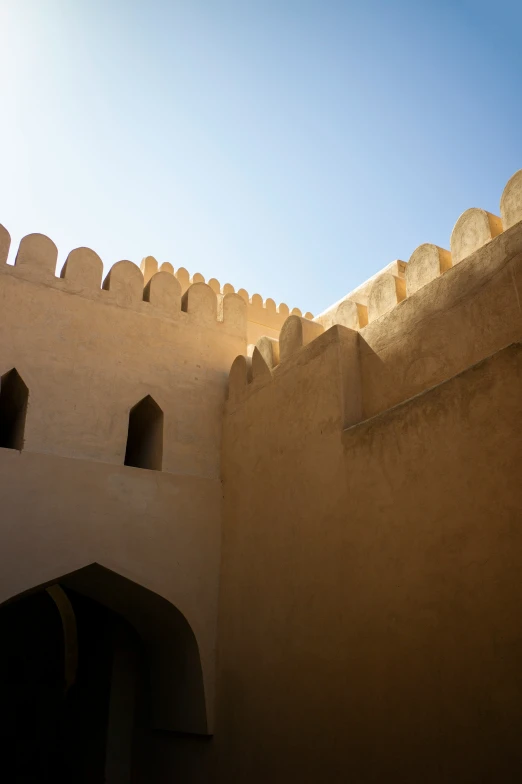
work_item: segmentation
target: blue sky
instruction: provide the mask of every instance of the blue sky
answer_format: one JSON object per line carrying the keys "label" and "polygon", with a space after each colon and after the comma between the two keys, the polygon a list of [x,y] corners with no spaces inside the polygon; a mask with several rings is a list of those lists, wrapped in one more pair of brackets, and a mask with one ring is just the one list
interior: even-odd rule
{"label": "blue sky", "polygon": [[310,0],[0,0],[0,93],[3,111],[0,126],[0,220],[11,233],[15,246],[24,234],[39,230],[57,243],[62,263],[70,249],[84,244],[99,252],[107,268],[122,257],[138,262],[147,254],[262,295],[317,314],[395,258],[407,260],[417,245],[429,241],[448,248],[451,230],[460,213],[473,205],[498,213],[499,197],[507,179],[522,166],[522,4],[509,2],[409,2]]}

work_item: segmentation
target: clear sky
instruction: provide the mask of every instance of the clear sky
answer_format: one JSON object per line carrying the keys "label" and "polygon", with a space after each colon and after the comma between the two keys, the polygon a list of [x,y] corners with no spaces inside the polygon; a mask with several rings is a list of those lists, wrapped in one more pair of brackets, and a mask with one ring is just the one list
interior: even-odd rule
{"label": "clear sky", "polygon": [[407,260],[417,245],[430,241],[447,248],[452,227],[461,212],[476,205],[496,213],[504,183],[522,164],[522,3],[516,2],[341,0],[0,0],[0,220],[12,234],[14,246],[25,233],[44,232],[58,244],[61,264],[72,248],[86,244],[98,252],[107,268],[123,257],[139,263],[146,254],[261,295],[317,314],[395,258]]}

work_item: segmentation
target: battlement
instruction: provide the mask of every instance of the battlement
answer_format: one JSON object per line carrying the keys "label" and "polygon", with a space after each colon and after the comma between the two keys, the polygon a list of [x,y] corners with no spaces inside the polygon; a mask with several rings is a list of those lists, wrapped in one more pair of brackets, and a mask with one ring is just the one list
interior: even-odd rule
{"label": "battlement", "polygon": [[175,320],[185,319],[208,327],[214,325],[232,334],[246,335],[247,308],[242,297],[230,291],[218,297],[214,289],[198,279],[189,282],[184,287],[178,277],[172,274],[171,265],[162,265],[160,270],[152,272],[150,263],[145,265],[146,277],[134,262],[126,260],[116,262],[103,280],[103,262],[95,252],[88,248],[76,248],[70,252],[63,266],[59,278],[55,274],[58,252],[55,244],[50,238],[42,234],[31,234],[24,237],[19,244],[14,265],[6,264],[11,241],[8,230],[0,224],[0,274],[9,274],[35,283],[54,287],[62,291],[137,311],[145,315]]}
{"label": "battlement", "polygon": [[[215,292],[219,302],[227,295],[237,293],[247,305],[247,319],[250,326],[248,343],[254,343],[260,334],[268,330],[269,334],[278,333],[287,317],[291,315],[303,316],[302,311],[296,307],[291,310],[286,303],[277,304],[272,298],[263,299],[260,294],[254,293],[251,297],[245,289],[241,288],[236,291],[233,285],[229,283],[222,284],[216,278],[212,278],[207,281],[207,285]],[[200,272],[192,275],[183,267],[176,269],[167,261],[159,265],[158,261],[151,255],[142,260],[141,267],[144,276],[145,284],[155,274],[159,271],[166,271],[175,276],[180,283],[182,294],[194,283],[206,283],[205,278]],[[306,311],[305,316],[308,320],[314,318],[312,313]],[[252,325],[258,325],[264,329],[252,329]]]}
{"label": "battlement", "polygon": [[29,391],[23,450],[118,464],[125,462],[130,409],[148,397],[161,410],[164,422],[162,471],[216,477],[219,473],[220,424],[228,370],[235,355],[246,351],[247,318],[245,301],[233,292],[218,298],[212,288],[203,282],[192,282],[184,292],[178,279],[166,269],[156,271],[146,284],[141,270],[128,260],[116,262],[102,282],[103,263],[93,250],[80,247],[70,252],[60,272],[55,274],[58,251],[51,239],[38,233],[22,238],[13,264],[7,262],[10,240],[8,231],[0,228],[0,321],[2,328],[0,376],[15,369]]}
{"label": "battlement", "polygon": [[334,341],[338,341],[344,401],[344,426],[349,426],[382,412],[446,380],[508,345],[522,340],[521,300],[522,296],[522,169],[510,179],[502,195],[499,218],[479,209],[466,210],[457,221],[451,235],[449,251],[427,244],[416,248],[408,263],[397,260],[313,321],[293,314],[284,322],[278,341],[260,338],[249,357],[237,357],[232,366],[229,381],[229,407],[241,403],[280,376],[304,364]]}
{"label": "battlement", "polygon": [[[139,267],[128,260],[116,262],[102,281],[103,263],[98,254],[88,248],[77,248],[70,252],[58,277],[55,273],[58,251],[51,239],[41,234],[29,234],[21,240],[13,266],[7,263],[11,242],[9,232],[0,224],[0,270],[18,275],[35,282],[55,286],[69,292],[89,297],[102,297],[103,301],[138,310],[143,313],[168,318],[177,318],[179,313],[188,313],[195,320],[208,324],[212,322],[223,323],[226,330],[243,331],[249,344],[255,342],[261,334],[277,335],[289,314],[302,315],[300,308],[289,309],[286,303],[277,304],[270,297],[265,300],[258,294],[249,295],[245,289],[236,290],[229,282],[223,285],[214,277],[206,281],[200,272],[192,275],[183,267],[176,269],[168,262],[159,264],[153,256],[146,256]],[[305,318],[314,318],[308,311]]]}
{"label": "battlement", "polygon": [[394,261],[313,319],[327,329],[337,323],[358,330],[377,319],[436,278],[444,274],[452,267],[458,264],[506,230],[522,219],[522,170],[518,170],[511,178],[506,185],[500,200],[500,217],[478,208],[467,209],[458,219],[451,233],[448,250],[429,243],[424,243],[414,250],[407,262],[399,260]]}

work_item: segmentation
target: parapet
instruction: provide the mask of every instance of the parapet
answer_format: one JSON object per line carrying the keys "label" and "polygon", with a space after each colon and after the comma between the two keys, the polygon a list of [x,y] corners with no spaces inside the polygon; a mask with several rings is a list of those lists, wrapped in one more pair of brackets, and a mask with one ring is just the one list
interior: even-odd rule
{"label": "parapet", "polygon": [[[233,405],[244,402],[281,376],[311,361],[334,340],[329,333],[338,337],[342,384],[345,393],[344,422],[346,427],[372,417],[454,376],[512,343],[522,341],[522,322],[520,318],[520,302],[522,298],[522,170],[508,181],[501,200],[502,219],[479,209],[467,210],[456,223],[451,236],[451,252],[432,244],[423,244],[414,251],[408,263],[397,260],[314,320],[290,315],[282,327],[278,341],[259,340],[253,350],[250,367],[230,375],[229,399]],[[316,364],[314,372],[322,373],[321,366]]]}
{"label": "parapet", "polygon": [[[183,267],[176,269],[168,261],[161,264],[152,256],[144,257],[139,268],[133,262],[126,260],[115,262],[102,282],[103,262],[95,252],[88,248],[77,248],[70,252],[58,278],[55,273],[58,254],[57,246],[43,234],[30,234],[23,238],[19,246],[14,265],[6,264],[11,242],[9,232],[0,224],[0,269],[33,281],[92,298],[101,297],[104,302],[166,318],[179,318],[178,314],[187,313],[190,319],[208,325],[214,322],[222,324],[225,330],[246,336],[247,343],[255,343],[261,335],[277,337],[288,315],[303,316],[299,308],[290,309],[285,303],[276,304],[272,298],[264,299],[258,294],[249,295],[245,289],[236,290],[230,283],[221,284],[215,277],[207,282],[200,272],[192,275]],[[308,311],[305,318],[312,319],[313,315]]]}
{"label": "parapet", "polygon": [[449,240],[450,251],[427,242],[415,249],[407,262],[398,260],[393,262],[313,319],[327,329],[336,324],[359,330],[382,316],[436,278],[447,273],[450,268],[461,262],[515,224],[522,220],[522,170],[518,170],[507,183],[500,200],[500,217],[481,209],[472,208],[465,211],[456,222]]}
{"label": "parapet", "polygon": [[314,320],[326,329],[336,324],[348,327],[352,329],[360,329],[405,298],[406,294],[405,272],[407,265],[405,261],[395,260],[318,316]]}
{"label": "parapet", "polygon": [[58,278],[55,273],[58,251],[51,239],[41,234],[29,234],[20,241],[13,266],[7,262],[11,242],[9,232],[0,224],[0,275],[6,274],[38,284],[43,284],[79,296],[100,301],[106,304],[134,310],[142,314],[170,320],[183,320],[187,323],[209,327],[215,326],[225,332],[246,340],[247,326],[247,305],[242,297],[229,290],[218,295],[215,289],[197,277],[191,281],[186,280],[181,269],[174,276],[172,265],[165,263],[160,268],[153,257],[148,257],[142,261],[142,269],[129,260],[118,261],[111,268],[103,281],[103,262],[95,252],[88,248],[76,248],[69,253]]}
{"label": "parapet", "polygon": [[[290,313],[299,316],[303,315],[299,308],[293,308],[292,312],[283,301],[277,306],[274,300],[269,298],[264,300],[260,294],[250,294],[244,289],[238,289],[237,294],[245,302],[247,309],[247,319],[250,324],[257,324],[273,333],[279,333],[286,319]],[[184,267],[175,270],[170,262],[165,262],[159,266],[154,256],[146,256],[141,263],[141,269],[146,284],[151,277],[160,270],[169,272],[175,276],[181,287],[181,293],[185,294],[190,285],[197,283],[205,283],[205,278],[200,272],[196,272],[192,277]],[[234,286],[230,283],[221,284],[217,278],[211,278],[206,283],[217,296],[219,302],[228,294],[236,293]],[[306,312],[306,318],[313,319],[312,313]]]}
{"label": "parapet", "polygon": [[[291,309],[284,303],[277,304],[271,297],[264,300],[259,294],[255,293],[251,296],[244,288],[237,289],[237,295],[246,303],[247,320],[250,328],[247,343],[255,343],[259,336],[266,333],[271,337],[276,337],[289,314],[303,316],[302,311],[298,308]],[[167,271],[174,275],[180,284],[183,295],[191,285],[198,283],[205,283],[205,277],[200,273],[195,273],[191,276],[185,268],[181,267],[175,270],[171,264],[166,262],[159,266],[157,260],[150,255],[142,260],[141,269],[146,283],[158,270]],[[207,284],[217,296],[219,304],[227,294],[236,294],[234,286],[229,283],[222,284],[215,278],[210,278]],[[313,319],[313,313],[307,312],[304,316],[309,319]],[[255,329],[252,325],[259,325],[260,329]]]}

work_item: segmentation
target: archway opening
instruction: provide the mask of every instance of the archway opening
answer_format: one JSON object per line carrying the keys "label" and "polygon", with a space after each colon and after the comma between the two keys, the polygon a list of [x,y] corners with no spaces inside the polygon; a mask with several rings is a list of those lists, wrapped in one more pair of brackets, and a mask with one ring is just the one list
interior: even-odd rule
{"label": "archway opening", "polygon": [[16,369],[12,369],[0,378],[0,447],[18,450],[23,449],[25,423],[28,399],[28,389]]}
{"label": "archway opening", "polygon": [[163,411],[149,394],[131,409],[129,414],[128,435],[124,464],[129,466],[160,471],[162,467],[163,445]]}
{"label": "archway opening", "polygon": [[[70,589],[60,587],[74,615],[74,634],[67,631],[59,608],[48,591],[42,590],[19,599],[0,609],[2,640],[0,648],[0,690],[1,696],[0,743],[3,748],[0,758],[5,780],[13,783],[38,782],[42,784],[96,784],[129,781],[131,757],[134,692],[132,688],[122,695],[122,652],[133,660],[132,677],[137,679],[140,650],[140,640],[132,628],[120,617],[99,603]],[[67,679],[67,659],[77,659],[73,679]],[[128,714],[120,720],[122,701]]]}
{"label": "archway opening", "polygon": [[12,784],[35,782],[58,784],[127,784],[132,779],[135,757],[145,734],[155,729],[206,735],[206,713],[201,665],[196,640],[184,616],[164,598],[94,563],[51,584],[19,596],[0,607],[0,774]]}

